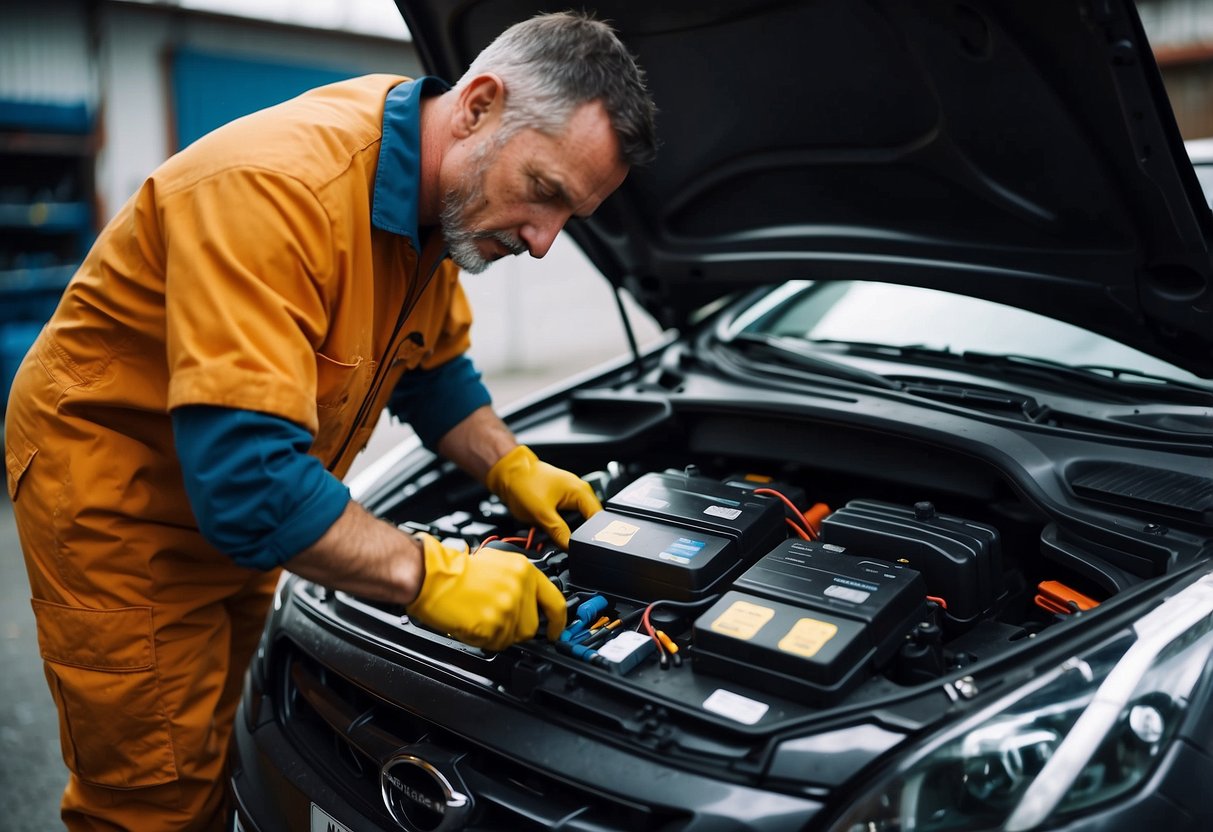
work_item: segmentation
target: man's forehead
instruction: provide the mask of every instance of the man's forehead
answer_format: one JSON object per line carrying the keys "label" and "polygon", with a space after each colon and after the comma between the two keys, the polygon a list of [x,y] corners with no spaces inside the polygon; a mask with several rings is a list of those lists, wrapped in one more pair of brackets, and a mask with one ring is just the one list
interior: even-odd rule
{"label": "man's forehead", "polygon": [[540,175],[546,176],[575,214],[587,216],[620,185],[629,170],[622,160],[618,140],[605,110],[598,101],[580,106],[571,116],[563,131],[557,136],[546,136],[536,160],[541,169]]}

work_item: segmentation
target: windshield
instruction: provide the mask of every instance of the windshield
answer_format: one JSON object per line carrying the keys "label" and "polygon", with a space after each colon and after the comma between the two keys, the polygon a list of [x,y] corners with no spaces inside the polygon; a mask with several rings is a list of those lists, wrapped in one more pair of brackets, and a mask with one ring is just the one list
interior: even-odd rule
{"label": "windshield", "polygon": [[918,346],[949,351],[1023,355],[1078,366],[1089,365],[1115,367],[1213,387],[1213,382],[1201,379],[1180,368],[1092,332],[1044,316],[994,302],[926,288],[862,281],[791,281],[763,297],[733,323],[732,332],[820,341],[862,342],[898,347]]}

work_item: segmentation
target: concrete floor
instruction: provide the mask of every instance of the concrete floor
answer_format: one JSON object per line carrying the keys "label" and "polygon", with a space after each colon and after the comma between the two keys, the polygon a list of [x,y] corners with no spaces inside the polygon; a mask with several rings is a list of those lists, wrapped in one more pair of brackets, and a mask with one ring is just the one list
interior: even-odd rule
{"label": "concrete floor", "polygon": [[4,490],[0,505],[0,699],[0,818],[4,829],[25,832],[37,832],[61,828],[58,818],[58,800],[67,779],[60,755],[56,714],[47,687],[37,646],[33,613],[29,601],[28,583],[16,534],[11,504]]}

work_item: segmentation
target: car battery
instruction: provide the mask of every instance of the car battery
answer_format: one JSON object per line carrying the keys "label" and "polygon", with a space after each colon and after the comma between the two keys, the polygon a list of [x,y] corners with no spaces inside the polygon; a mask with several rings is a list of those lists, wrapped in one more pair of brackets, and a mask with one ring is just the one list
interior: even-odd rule
{"label": "car battery", "polygon": [[568,563],[571,583],[600,593],[620,595],[637,601],[670,600],[694,600],[710,592],[726,576],[736,573],[739,562],[736,541],[727,537],[691,530],[663,522],[620,514],[610,509],[593,515],[574,531],[570,539]]}
{"label": "car battery", "polygon": [[890,659],[904,641],[904,636],[926,611],[924,578],[916,571],[900,564],[852,556],[836,547],[811,541],[787,540],[754,564],[734,584],[734,588],[694,623],[695,667],[706,672],[756,679],[758,686],[786,696],[825,705],[849,690]]}
{"label": "car battery", "polygon": [[645,518],[731,539],[736,542],[736,555],[742,560],[752,562],[786,536],[783,505],[774,498],[753,493],[753,489],[729,484],[701,476],[670,472],[644,474],[608,500],[604,507],[616,513]]}
{"label": "car battery", "polygon": [[825,518],[821,530],[821,541],[844,547],[852,554],[876,557],[909,566],[923,574],[929,594],[940,597],[946,602],[948,618],[958,623],[969,623],[991,610],[1002,591],[1002,560],[999,534],[994,528],[975,522],[937,513],[932,503],[920,502],[911,507],[870,500],[854,500]]}

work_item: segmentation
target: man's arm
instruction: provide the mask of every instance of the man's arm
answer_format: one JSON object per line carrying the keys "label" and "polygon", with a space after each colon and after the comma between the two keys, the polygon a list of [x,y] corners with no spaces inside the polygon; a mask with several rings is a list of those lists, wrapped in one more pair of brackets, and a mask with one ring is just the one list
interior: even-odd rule
{"label": "man's arm", "polygon": [[453,462],[479,482],[484,482],[489,470],[518,444],[512,432],[489,406],[482,406],[473,411],[441,437],[435,450],[443,457]]}
{"label": "man's arm", "polygon": [[406,605],[416,599],[424,578],[422,546],[413,537],[374,517],[351,499],[338,518],[317,541],[290,559],[287,565],[292,572],[323,585],[369,598]]}
{"label": "man's arm", "polygon": [[521,554],[487,548],[473,556],[446,547],[428,534],[415,539],[376,519],[351,500],[340,517],[317,542],[290,560],[288,567],[301,576],[333,588],[406,605],[410,615],[441,632],[448,633],[465,642],[494,651],[536,635],[541,608],[547,619],[547,638],[556,640],[565,626],[566,610],[563,594]]}
{"label": "man's arm", "polygon": [[173,411],[173,430],[186,490],[203,536],[245,567],[267,569],[281,563],[306,578],[329,587],[406,606],[411,617],[468,643],[496,650],[535,635],[540,607],[548,619],[548,638],[557,638],[564,625],[566,609],[560,591],[521,554],[489,549],[472,556],[425,535],[419,540],[374,517],[349,499],[349,491],[306,452],[311,438],[307,431],[283,419],[255,412],[193,405]]}

